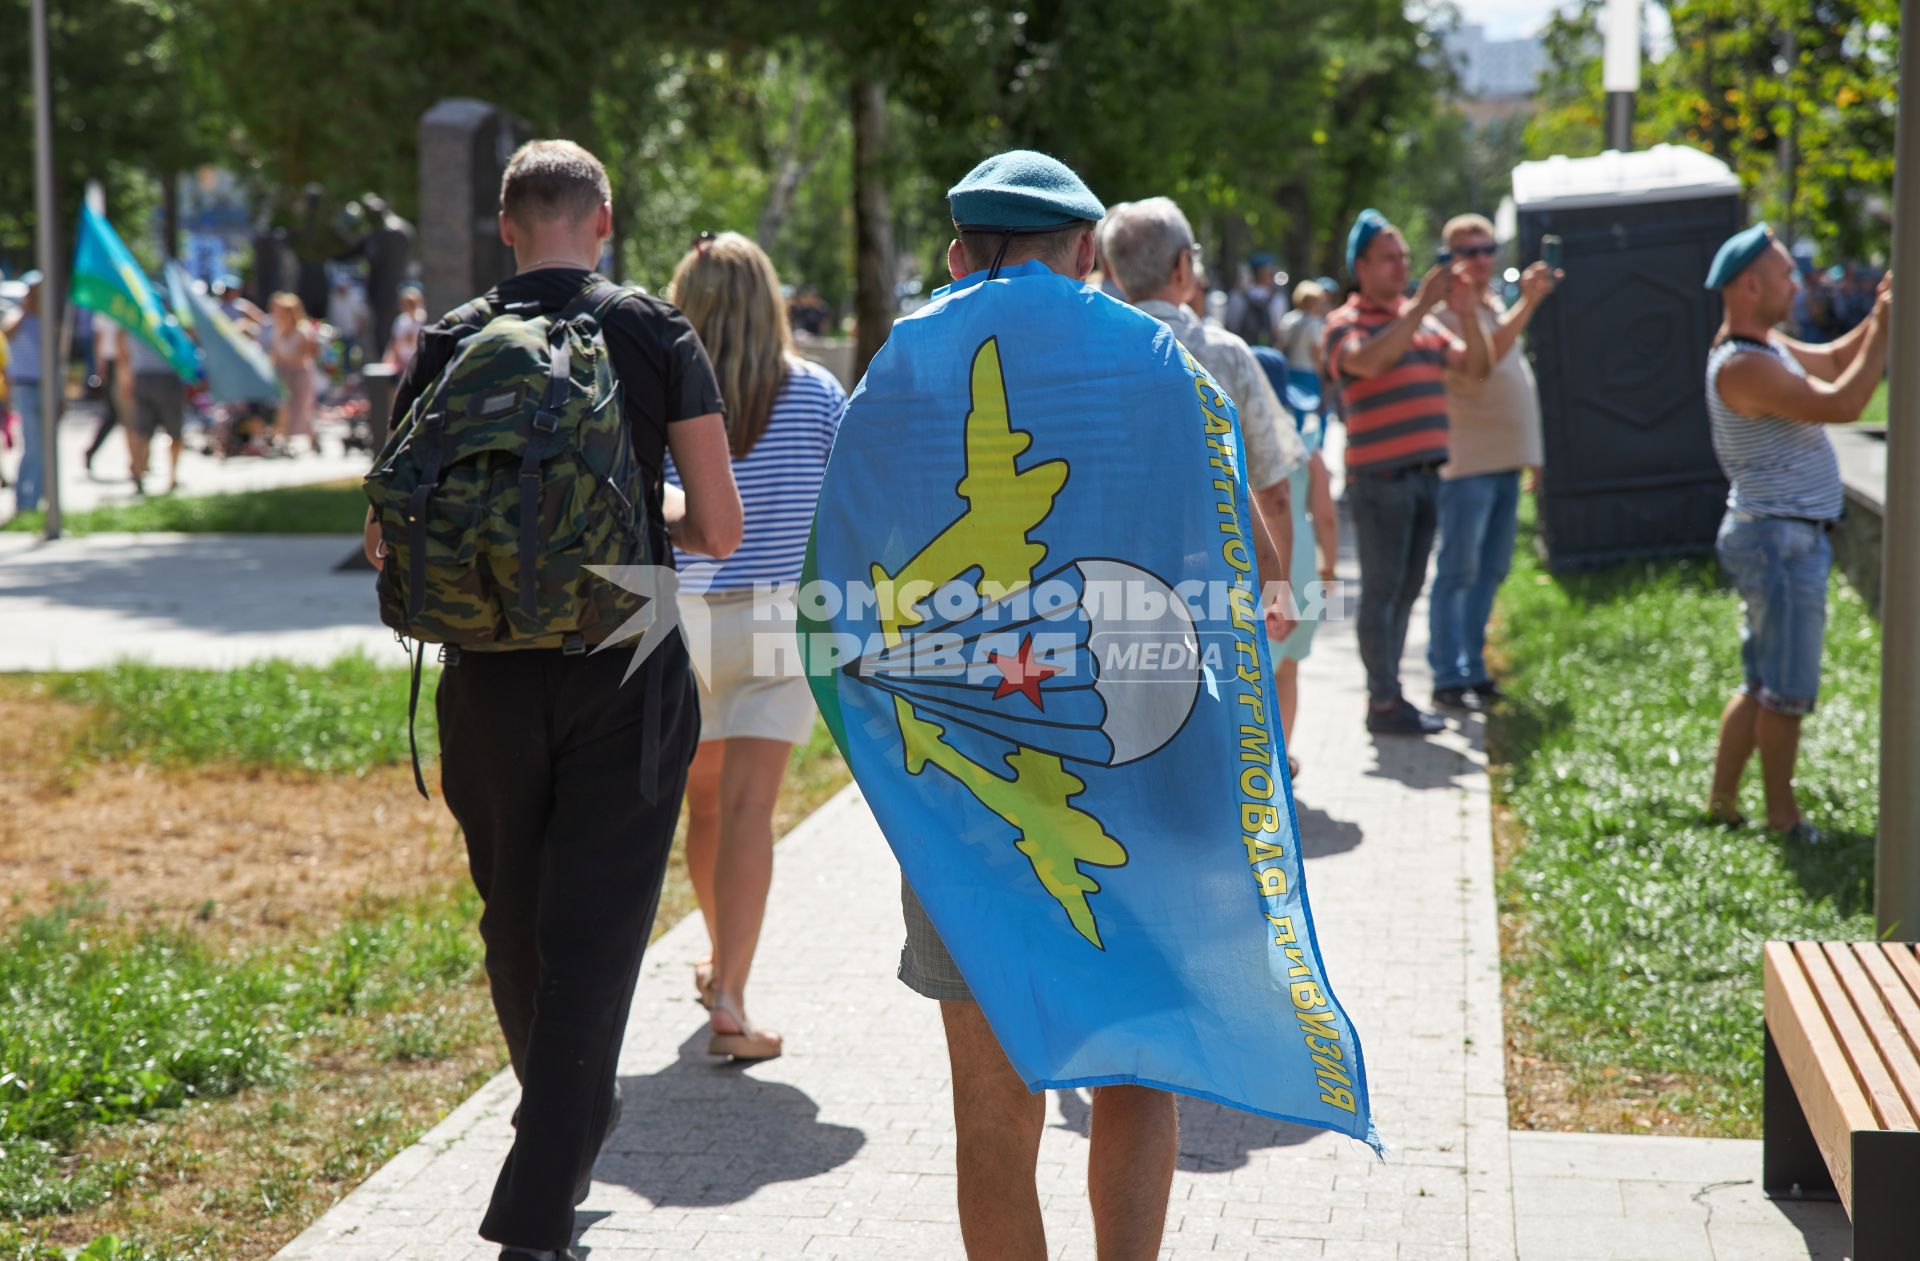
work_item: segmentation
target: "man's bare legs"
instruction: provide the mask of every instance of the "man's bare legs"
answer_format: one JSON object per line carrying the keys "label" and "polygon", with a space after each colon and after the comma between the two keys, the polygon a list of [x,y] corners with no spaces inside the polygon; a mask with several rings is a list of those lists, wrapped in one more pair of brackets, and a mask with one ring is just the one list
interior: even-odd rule
{"label": "man's bare legs", "polygon": [[943,1001],[940,1005],[949,1048],[957,1142],[958,1207],[964,1244],[972,1261],[1045,1261],[1047,1251],[1035,1177],[1038,1151],[1045,1118],[1045,1095],[1030,1093],[1012,1067],[976,1003]]}
{"label": "man's bare legs", "polygon": [[1768,827],[1778,831],[1789,830],[1803,819],[1794,794],[1793,781],[1803,716],[1786,714],[1760,707],[1754,721],[1755,742],[1759,750],[1764,784]]}
{"label": "man's bare legs", "polygon": [[1166,1220],[1171,1184],[1177,1157],[1177,1123],[1175,1098],[1168,1092],[1125,1084],[1094,1089],[1090,1126],[1089,1189],[1099,1261],[1152,1261],[1158,1254]]}
{"label": "man's bare legs", "polygon": [[[957,1145],[958,1196],[962,1233],[969,1257],[977,1261],[1044,1261],[1047,1251],[1034,1171],[1045,1118],[1045,1094],[1032,1094],[1012,1068],[975,1002],[941,1002],[952,1068]],[[1092,1107],[1089,1188],[1100,1261],[1151,1260],[1159,1251],[1177,1151],[1176,1103],[1168,1093],[1137,1086],[1115,1086],[1096,1089]]]}
{"label": "man's bare legs", "polygon": [[1749,694],[1741,692],[1735,694],[1723,712],[1708,807],[1709,817],[1718,822],[1737,822],[1740,818],[1738,799],[1740,781],[1755,748],[1754,719],[1759,707]]}
{"label": "man's bare legs", "polygon": [[1719,821],[1734,821],[1738,816],[1738,790],[1743,771],[1757,748],[1760,753],[1768,827],[1782,832],[1795,826],[1802,818],[1792,786],[1803,717],[1765,709],[1748,693],[1735,694],[1723,714],[1708,814]]}

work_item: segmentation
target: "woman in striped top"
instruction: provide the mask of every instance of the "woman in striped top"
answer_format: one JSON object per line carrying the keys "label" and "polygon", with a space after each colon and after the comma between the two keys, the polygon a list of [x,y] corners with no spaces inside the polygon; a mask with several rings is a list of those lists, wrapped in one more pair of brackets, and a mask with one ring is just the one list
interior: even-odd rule
{"label": "woman in striped top", "polygon": [[847,396],[831,374],[796,355],[776,272],[766,255],[750,238],[705,232],[675,270],[669,297],[685,313],[709,353],[728,411],[734,474],[746,517],[742,545],[723,563],[675,553],[681,575],[683,624],[700,676],[702,731],[688,786],[688,867],[713,948],[711,959],[695,969],[696,986],[710,1011],[710,1054],[764,1060],[781,1054],[782,1037],[747,1021],[742,996],[760,932],[772,871],[772,813],[791,750],[812,733],[815,709],[796,651],[794,598],[819,488]]}

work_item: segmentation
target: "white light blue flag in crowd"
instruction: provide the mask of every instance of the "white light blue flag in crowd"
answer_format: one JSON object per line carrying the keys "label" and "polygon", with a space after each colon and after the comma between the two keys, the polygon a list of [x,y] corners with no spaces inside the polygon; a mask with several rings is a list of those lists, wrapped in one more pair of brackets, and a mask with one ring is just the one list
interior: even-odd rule
{"label": "white light blue flag in crowd", "polygon": [[234,325],[213,301],[195,289],[189,277],[176,261],[169,260],[164,267],[174,316],[198,338],[208,393],[215,401],[225,403],[276,403],[279,398],[279,388],[271,362],[263,348]]}
{"label": "white light blue flag in crowd", "polygon": [[1359,1039],[1336,999],[1314,935],[1253,567],[1248,498],[1236,408],[1162,323],[1033,262],[959,281],[895,327],[850,401],[823,485],[802,596],[802,639],[817,700],[906,875],[1029,1089],[1134,1082],[1362,1138],[1377,1148]]}

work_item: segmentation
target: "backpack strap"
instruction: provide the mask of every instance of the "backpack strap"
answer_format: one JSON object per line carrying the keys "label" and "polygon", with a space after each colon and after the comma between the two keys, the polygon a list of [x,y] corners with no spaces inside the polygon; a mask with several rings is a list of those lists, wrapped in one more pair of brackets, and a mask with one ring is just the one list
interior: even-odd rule
{"label": "backpack strap", "polygon": [[[665,466],[666,445],[664,428],[642,433],[637,426],[631,428],[634,452],[641,466],[644,502],[633,506],[641,520],[642,527],[651,532],[655,554],[664,558],[664,563],[672,564],[672,547],[665,530],[661,483]],[[590,314],[603,328],[609,311],[624,298],[644,294],[646,290],[633,286],[622,286],[596,275],[556,318],[569,320]]]}
{"label": "backpack strap", "polygon": [[550,371],[542,404],[532,423],[533,432],[524,449],[519,471],[520,525],[518,539],[518,587],[522,613],[532,618],[537,612],[538,529],[543,488],[542,465],[557,449],[552,436],[558,431],[558,410],[565,405],[571,389],[571,342],[565,334],[565,320],[556,320],[549,341]]}

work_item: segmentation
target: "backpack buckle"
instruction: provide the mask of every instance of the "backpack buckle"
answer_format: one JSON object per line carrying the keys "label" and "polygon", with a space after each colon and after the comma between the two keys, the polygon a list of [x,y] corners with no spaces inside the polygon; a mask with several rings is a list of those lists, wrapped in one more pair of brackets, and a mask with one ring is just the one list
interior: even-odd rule
{"label": "backpack buckle", "polygon": [[455,666],[461,662],[461,652],[458,646],[450,644],[442,644],[438,652],[438,660],[442,665]]}
{"label": "backpack buckle", "polygon": [[537,432],[550,434],[557,431],[559,424],[558,417],[552,412],[543,408],[534,416],[533,427]]}
{"label": "backpack buckle", "polygon": [[577,631],[566,635],[563,639],[562,651],[564,656],[583,656],[587,651],[583,636]]}

